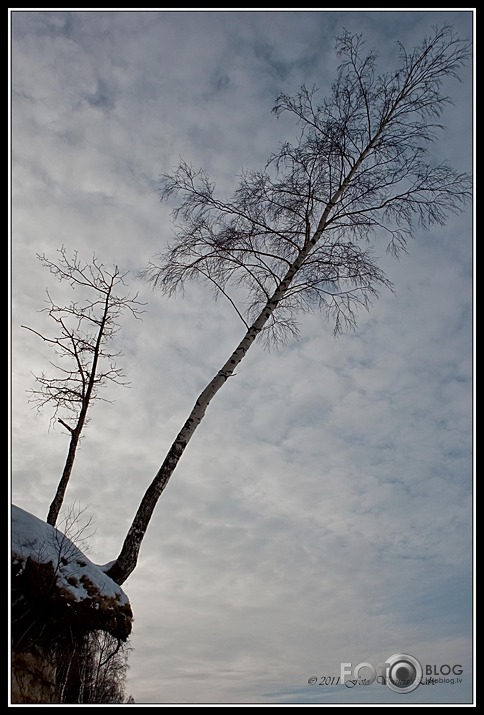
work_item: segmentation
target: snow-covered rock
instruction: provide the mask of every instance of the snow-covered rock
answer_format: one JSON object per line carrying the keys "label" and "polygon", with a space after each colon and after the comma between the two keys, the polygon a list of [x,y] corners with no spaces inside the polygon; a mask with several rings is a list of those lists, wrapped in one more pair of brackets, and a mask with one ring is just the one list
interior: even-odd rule
{"label": "snow-covered rock", "polygon": [[63,680],[79,666],[84,640],[93,631],[106,631],[116,638],[125,641],[131,632],[132,614],[130,603],[125,593],[104,571],[107,567],[97,566],[62,532],[21,508],[13,505],[11,525],[12,565],[12,622],[11,626],[12,644],[12,702],[20,704],[38,703],[55,704],[63,702]]}
{"label": "snow-covered rock", "polygon": [[38,617],[35,632],[42,626],[55,628],[56,621],[61,626],[105,630],[125,641],[131,631],[132,613],[128,598],[119,585],[106,575],[102,567],[96,565],[62,532],[17,506],[12,506],[12,609],[16,618],[23,620],[31,610],[33,605]]}

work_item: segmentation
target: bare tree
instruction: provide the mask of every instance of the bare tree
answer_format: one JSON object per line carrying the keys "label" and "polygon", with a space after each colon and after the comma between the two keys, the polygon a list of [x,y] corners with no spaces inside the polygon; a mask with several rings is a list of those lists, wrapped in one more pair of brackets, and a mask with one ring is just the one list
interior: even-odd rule
{"label": "bare tree", "polygon": [[63,502],[82,432],[86,424],[88,411],[94,400],[101,399],[99,389],[109,381],[126,386],[121,368],[116,367],[115,360],[121,353],[108,350],[107,344],[111,342],[120,329],[119,319],[126,310],[136,318],[140,316],[142,303],[137,300],[138,296],[118,292],[119,286],[125,286],[124,276],[116,265],[109,271],[94,255],[90,263],[82,263],[76,251],[70,259],[63,246],[59,251],[60,257],[56,263],[39,254],[38,259],[58,280],[68,282],[76,292],[76,299],[65,306],[57,305],[47,290],[47,307],[43,309],[56,324],[56,336],[48,337],[31,328],[24,326],[51,346],[58,360],[50,363],[54,371],[53,376],[35,375],[38,387],[29,391],[30,401],[35,403],[39,410],[48,405],[54,408],[52,420],[56,419],[70,434],[69,447],[62,474],[47,516],[47,523],[55,525]]}
{"label": "bare tree", "polygon": [[229,200],[217,196],[208,175],[182,162],[174,173],[162,178],[161,199],[177,197],[180,203],[174,212],[177,234],[172,246],[147,268],[144,275],[166,294],[173,294],[191,280],[205,283],[229,300],[245,329],[241,341],[196,400],[192,410],[143,497],[120,552],[108,574],[121,585],[136,566],[140,545],[158,500],[214,396],[230,377],[259,335],[267,341],[283,341],[297,333],[298,311],[323,310],[334,323],[334,333],[355,325],[358,309],[369,307],[381,288],[392,286],[374,258],[373,246],[384,239],[389,251],[397,257],[417,230],[444,224],[449,214],[460,211],[471,196],[471,179],[444,163],[432,164],[427,151],[443,127],[438,121],[449,98],[442,93],[442,81],[457,74],[469,57],[469,46],[447,26],[437,29],[410,53],[399,44],[400,67],[396,71],[377,74],[375,51],[367,53],[361,36],[343,32],[335,45],[341,61],[330,95],[319,103],[316,89],[302,88],[294,97],[280,94],[273,111],[277,116],[286,111],[295,116],[302,130],[296,143],[285,142],[269,159],[263,171],[245,171],[235,192]]}
{"label": "bare tree", "polygon": [[128,667],[127,660],[132,648],[128,642],[124,642],[105,631],[91,630],[70,639],[66,638],[57,645],[58,666],[56,676],[61,695],[60,702],[73,704],[78,703],[107,704],[134,702],[126,699],[125,684]]}

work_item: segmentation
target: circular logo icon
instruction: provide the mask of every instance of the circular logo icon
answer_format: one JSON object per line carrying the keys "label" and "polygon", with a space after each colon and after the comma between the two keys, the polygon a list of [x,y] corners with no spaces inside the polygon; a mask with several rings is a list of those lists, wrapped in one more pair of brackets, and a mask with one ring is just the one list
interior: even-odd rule
{"label": "circular logo icon", "polygon": [[386,680],[387,686],[392,690],[401,694],[409,693],[416,689],[422,680],[423,670],[421,665],[415,657],[407,654],[395,654],[386,660],[387,667]]}

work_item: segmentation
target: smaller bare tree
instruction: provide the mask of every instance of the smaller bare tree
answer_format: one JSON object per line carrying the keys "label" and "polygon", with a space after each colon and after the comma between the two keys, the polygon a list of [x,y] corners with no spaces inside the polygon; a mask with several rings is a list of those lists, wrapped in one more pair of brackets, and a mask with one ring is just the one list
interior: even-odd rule
{"label": "smaller bare tree", "polygon": [[139,318],[144,304],[138,301],[138,294],[118,293],[119,286],[125,286],[126,273],[122,274],[117,266],[107,269],[94,255],[90,263],[82,263],[76,251],[70,259],[64,246],[57,252],[61,255],[57,262],[51,261],[43,255],[38,255],[39,260],[59,281],[69,283],[76,292],[77,299],[64,306],[57,305],[47,289],[47,306],[43,309],[55,323],[56,335],[49,337],[27,326],[21,326],[34,333],[51,346],[56,356],[56,361],[50,363],[54,370],[53,375],[34,375],[38,387],[29,391],[31,401],[41,410],[46,406],[53,407],[52,422],[56,419],[70,434],[69,446],[61,477],[47,516],[47,522],[55,526],[64,499],[82,432],[86,424],[88,411],[93,401],[100,398],[99,389],[108,382],[127,386],[122,370],[116,366],[116,359],[122,353],[109,350],[107,346],[113,339],[120,329],[119,319],[124,312],[129,311],[135,318]]}

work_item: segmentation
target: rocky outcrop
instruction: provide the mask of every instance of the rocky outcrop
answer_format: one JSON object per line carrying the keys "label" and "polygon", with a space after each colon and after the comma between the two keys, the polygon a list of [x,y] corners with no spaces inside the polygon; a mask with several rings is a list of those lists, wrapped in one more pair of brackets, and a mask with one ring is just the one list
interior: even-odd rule
{"label": "rocky outcrop", "polygon": [[131,631],[133,617],[129,601],[123,590],[107,576],[103,567],[94,565],[73,542],[58,530],[29,513],[13,506],[12,519],[12,628],[12,703],[62,703],[62,689],[66,671],[65,664],[89,632],[104,631],[120,641],[126,641]]}

